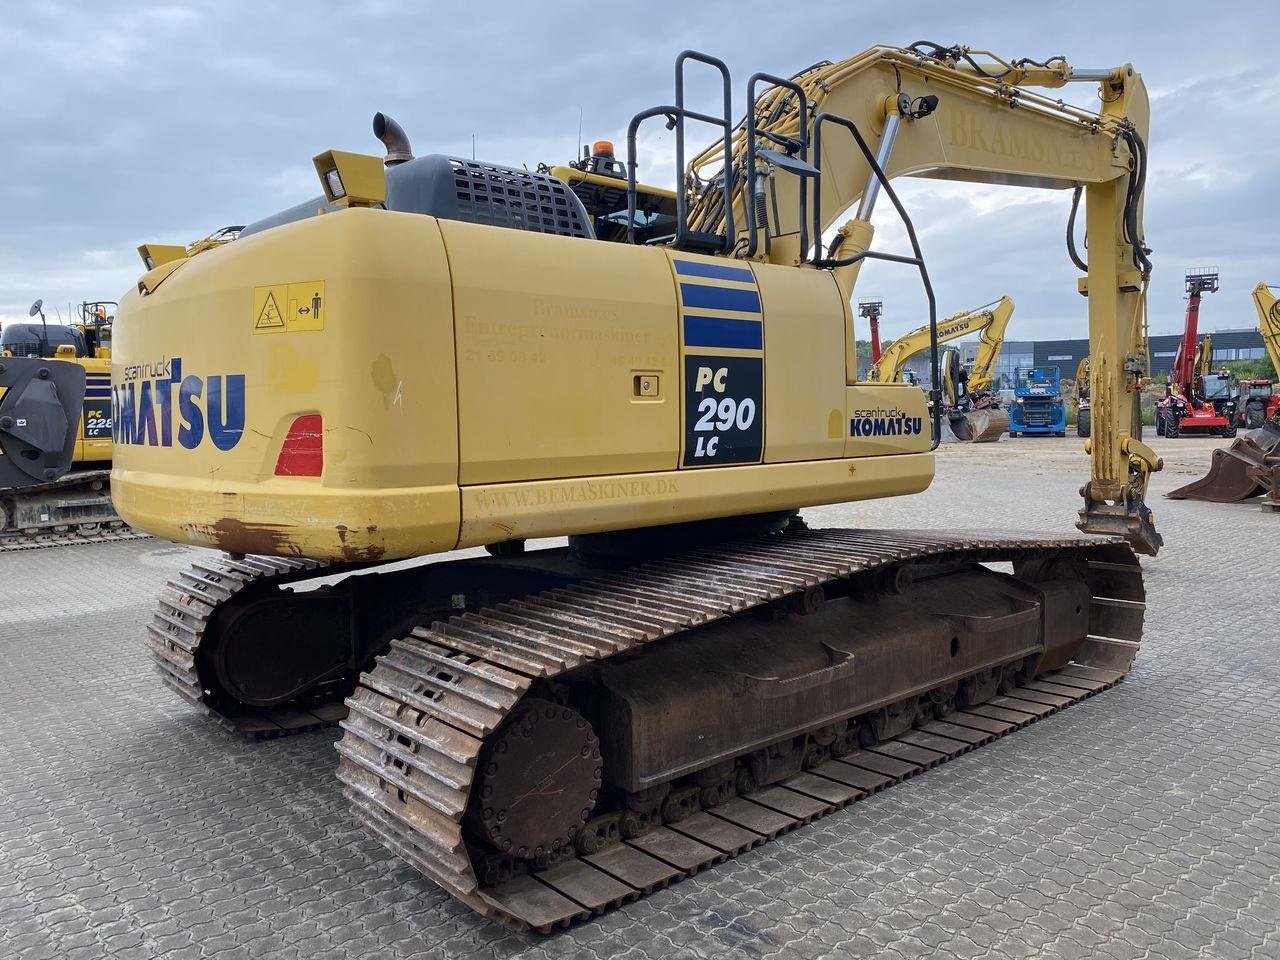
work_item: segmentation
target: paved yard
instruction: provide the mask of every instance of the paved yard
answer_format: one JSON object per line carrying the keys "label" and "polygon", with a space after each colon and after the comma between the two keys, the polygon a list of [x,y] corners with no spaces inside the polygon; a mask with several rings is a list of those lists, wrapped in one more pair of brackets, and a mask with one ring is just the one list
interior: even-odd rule
{"label": "paved yard", "polygon": [[[1280,957],[1280,635],[1277,630],[1280,516],[1262,514],[1256,504],[1226,506],[1162,500],[1159,494],[1203,472],[1213,440],[1155,441],[1170,468],[1155,481],[1153,501],[1167,549],[1146,567],[1150,597],[1145,644],[1131,677],[1120,687],[646,899],[548,939],[511,934],[459,906],[352,826],[334,774],[334,732],[261,743],[236,739],[168,694],[147,665],[140,637],[156,589],[196,551],[150,540],[0,555],[0,958],[393,958],[413,956],[673,957]],[[1071,528],[1086,467],[1075,438],[944,448],[934,488],[918,498],[809,510],[812,525]]]}

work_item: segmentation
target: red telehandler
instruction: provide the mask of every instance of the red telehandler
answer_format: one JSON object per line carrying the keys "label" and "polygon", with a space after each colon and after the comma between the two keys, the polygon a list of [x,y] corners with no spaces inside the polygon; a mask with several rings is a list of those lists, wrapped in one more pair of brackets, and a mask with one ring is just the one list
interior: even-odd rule
{"label": "red telehandler", "polygon": [[1218,288],[1218,272],[1216,268],[1195,268],[1187,272],[1185,281],[1188,297],[1183,336],[1178,348],[1164,398],[1156,407],[1156,427],[1158,435],[1174,438],[1189,430],[1232,438],[1236,433],[1236,402],[1232,394],[1230,376],[1226,371],[1211,372],[1211,341],[1207,335],[1200,341],[1198,337],[1198,316],[1202,294],[1216,292]]}

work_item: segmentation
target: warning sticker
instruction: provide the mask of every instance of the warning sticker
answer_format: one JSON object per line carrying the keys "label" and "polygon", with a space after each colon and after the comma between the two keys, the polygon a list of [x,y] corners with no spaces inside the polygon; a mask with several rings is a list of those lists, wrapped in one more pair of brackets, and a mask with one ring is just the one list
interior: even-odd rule
{"label": "warning sticker", "polygon": [[324,330],[325,297],[325,281],[308,281],[255,287],[252,311],[252,330],[254,334],[305,332]]}

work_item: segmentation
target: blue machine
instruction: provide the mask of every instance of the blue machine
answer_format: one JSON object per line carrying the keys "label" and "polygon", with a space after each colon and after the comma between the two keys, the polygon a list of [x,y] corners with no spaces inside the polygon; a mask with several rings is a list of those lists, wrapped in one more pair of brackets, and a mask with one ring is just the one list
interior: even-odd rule
{"label": "blue machine", "polygon": [[1014,402],[1010,408],[1009,437],[1016,437],[1023,434],[1066,436],[1066,408],[1062,397],[1060,369],[1056,366],[1025,370],[1017,369]]}

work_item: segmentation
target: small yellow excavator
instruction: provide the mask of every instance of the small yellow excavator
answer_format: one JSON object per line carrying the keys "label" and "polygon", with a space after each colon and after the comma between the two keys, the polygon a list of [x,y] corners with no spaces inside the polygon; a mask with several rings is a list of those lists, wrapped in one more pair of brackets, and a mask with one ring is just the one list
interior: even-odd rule
{"label": "small yellow excavator", "polygon": [[[625,204],[601,196],[594,216],[576,187],[623,189],[619,173],[601,182],[465,158],[413,153],[398,126],[375,119],[386,158],[328,150],[313,159],[325,195],[246,227],[233,242],[154,264],[120,303],[112,361],[116,440],[112,490],[123,517],[155,535],[225,551],[172,577],[146,635],[163,681],[235,731],[269,737],[341,721],[338,776],[366,832],[464,903],[513,928],[549,931],[635,899],[1110,687],[1125,677],[1140,642],[1146,597],[1137,556],[1162,544],[1143,498],[1159,458],[1138,439],[1135,393],[1144,371],[1135,335],[1151,267],[1141,228],[1149,102],[1131,65],[1093,70],[922,42],[819,63],[790,78],[757,72],[746,82],[747,115],[735,122],[728,66],[691,50],[678,56],[675,99],[636,115],[627,129]],[[942,415],[935,307],[924,254],[892,180],[908,175],[1075,191],[1085,210],[1094,434],[1078,534],[1009,532],[944,530],[808,529],[800,507],[919,493],[932,482]],[[862,262],[900,262],[918,273],[929,299],[933,410],[916,386],[859,380],[852,294]],[[654,119],[671,127],[677,156],[674,199],[636,183],[638,131]],[[906,225],[910,252],[875,250],[870,216],[883,196]],[[684,102],[685,74],[697,68],[721,80],[718,112],[701,113]],[[480,546],[490,555],[407,566],[390,561]],[[1094,111],[1072,105],[1056,89],[1084,82],[1099,93]],[[710,126],[711,146],[686,151],[686,127]]]}
{"label": "small yellow excavator", "polygon": [[[960,367],[958,351],[946,351],[943,356],[943,402],[949,428],[958,441],[987,442],[998,440],[1009,427],[1009,415],[1000,408],[999,395],[993,391],[995,369],[1007,327],[1015,306],[1012,298],[1006,296],[973,310],[954,314],[936,323],[936,343],[941,344],[975,333],[982,334],[975,361],[967,372]],[[885,348],[869,373],[870,381],[886,383],[901,382],[906,361],[930,348],[934,340],[934,327],[927,324],[895,340]]]}

